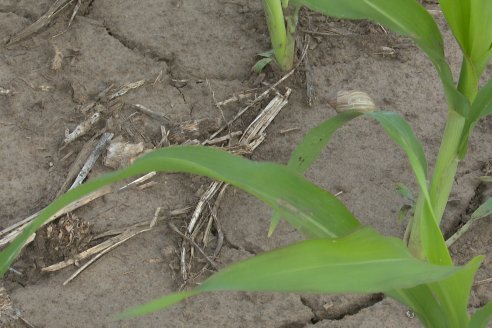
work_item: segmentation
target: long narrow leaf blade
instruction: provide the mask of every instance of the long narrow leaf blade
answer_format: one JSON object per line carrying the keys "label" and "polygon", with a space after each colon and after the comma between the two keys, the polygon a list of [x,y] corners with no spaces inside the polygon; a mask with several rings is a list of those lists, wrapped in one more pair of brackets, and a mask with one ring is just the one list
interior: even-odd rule
{"label": "long narrow leaf blade", "polygon": [[341,127],[356,117],[363,115],[364,112],[356,110],[352,110],[343,112],[325,121],[309,131],[298,145],[292,154],[288,164],[289,167],[300,173],[304,173],[315,161],[319,156],[321,152],[326,146],[334,133]]}
{"label": "long narrow leaf blade", "polygon": [[447,21],[466,58],[473,65],[474,73],[477,82],[492,54],[492,2],[488,0],[439,0],[440,4]]}
{"label": "long narrow leaf blade", "polygon": [[457,327],[466,327],[469,317],[467,312],[467,308],[469,293],[474,275],[484,257],[476,257],[451,276],[433,283],[420,285],[407,289],[397,289],[387,292],[386,294],[411,308],[424,325],[426,327],[440,328]]}
{"label": "long narrow leaf blade", "polygon": [[492,112],[492,78],[482,87],[481,87],[471,106],[470,113],[466,120],[465,127],[464,127],[460,141],[459,151],[459,155],[460,159],[464,158],[467,152],[469,138],[478,120],[491,114]]}
{"label": "long narrow leaf blade", "polygon": [[469,316],[467,310],[468,302],[475,274],[483,260],[484,256],[478,256],[469,261],[460,271],[445,279],[430,284],[433,294],[437,297],[448,316],[451,323],[449,327],[466,327],[469,320]]}
{"label": "long narrow leaf blade", "polygon": [[[458,267],[432,265],[415,259],[408,251],[402,241],[396,238],[382,236],[370,228],[363,228],[345,237],[337,239],[328,239],[308,240],[269,252],[234,264],[218,272],[202,283],[195,291],[199,293],[206,292],[238,290],[243,291],[267,291],[333,293],[351,292],[368,293],[384,291],[397,288],[406,288],[442,279],[460,270]],[[160,301],[164,307],[170,304],[169,297],[176,298],[174,294],[151,303],[152,307],[143,305],[122,315],[141,315],[155,310]]]}
{"label": "long narrow leaf blade", "polygon": [[469,324],[468,327],[471,328],[484,328],[488,327],[488,323],[491,321],[492,313],[492,301],[490,302],[489,302],[484,306],[478,310],[473,314]]}
{"label": "long narrow leaf blade", "polygon": [[419,229],[423,250],[425,255],[430,262],[435,264],[448,265],[453,264],[441,232],[438,226],[437,220],[433,212],[432,205],[428,189],[427,176],[427,164],[424,152],[421,144],[413,132],[410,126],[400,115],[390,112],[373,112],[366,115],[373,117],[382,125],[390,138],[404,150],[409,160],[419,186],[425,200],[424,207],[425,217],[421,218],[421,222],[414,223],[419,225]]}
{"label": "long narrow leaf blade", "polygon": [[[329,119],[312,129],[305,135],[301,143],[297,145],[288,163],[288,167],[301,174],[302,174],[314,163],[333,135],[338,129],[353,119],[365,113],[367,111],[355,110],[348,110]],[[278,212],[274,211],[271,219],[271,223],[269,228],[268,235],[271,236],[279,223],[281,216]],[[307,236],[312,238],[313,236]]]}
{"label": "long narrow leaf blade", "polygon": [[412,39],[428,56],[435,66],[443,84],[445,92],[449,102],[450,108],[460,113],[461,115],[466,116],[469,106],[467,100],[456,89],[451,71],[446,61],[444,54],[443,42],[441,34],[431,15],[415,0],[325,0],[321,1],[317,0],[292,0],[289,2],[304,6],[328,16],[351,19],[367,19],[378,23],[396,32]]}
{"label": "long narrow leaf blade", "polygon": [[483,204],[479,206],[479,208],[475,210],[471,216],[471,219],[475,220],[479,219],[492,215],[492,197],[489,197]]}
{"label": "long narrow leaf blade", "polygon": [[268,163],[255,162],[233,155],[221,150],[204,147],[189,146],[170,147],[152,152],[139,159],[126,169],[98,178],[70,191],[56,200],[44,210],[40,214],[9,246],[0,253],[0,275],[4,274],[24,245],[27,239],[53,214],[66,205],[91,192],[101,187],[132,176],[152,171],[173,172],[183,172],[203,175],[232,184],[250,193],[269,205],[291,224],[307,236],[314,236],[320,238],[328,236],[336,237],[346,235],[350,233],[361,225],[358,221],[336,197],[313,184],[298,174],[284,166]]}
{"label": "long narrow leaf blade", "polygon": [[443,237],[439,229],[438,224],[433,213],[430,197],[427,184],[427,163],[423,149],[421,144],[413,132],[409,124],[398,114],[391,112],[381,111],[363,112],[355,110],[349,110],[329,119],[309,131],[295,149],[288,164],[292,168],[299,172],[303,172],[313,163],[330,140],[334,132],[339,128],[354,118],[363,115],[373,118],[380,123],[387,133],[390,138],[404,150],[409,160],[419,186],[425,198],[425,211],[427,219],[422,222],[418,222],[420,236],[422,240],[425,255],[432,263],[447,264],[451,264],[452,262]]}

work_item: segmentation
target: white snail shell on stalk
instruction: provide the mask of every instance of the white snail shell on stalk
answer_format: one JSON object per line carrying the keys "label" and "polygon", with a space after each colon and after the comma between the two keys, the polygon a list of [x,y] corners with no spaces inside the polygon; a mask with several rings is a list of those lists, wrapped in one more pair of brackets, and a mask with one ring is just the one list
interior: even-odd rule
{"label": "white snail shell on stalk", "polygon": [[372,99],[367,93],[360,91],[354,90],[349,91],[338,91],[336,97],[330,98],[328,102],[337,112],[341,112],[349,110],[356,110],[366,112],[371,112],[376,110],[376,105]]}

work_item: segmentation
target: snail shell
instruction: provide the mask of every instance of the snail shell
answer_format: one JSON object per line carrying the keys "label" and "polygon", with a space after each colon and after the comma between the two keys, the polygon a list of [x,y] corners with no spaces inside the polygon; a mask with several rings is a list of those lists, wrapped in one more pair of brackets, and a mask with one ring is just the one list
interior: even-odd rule
{"label": "snail shell", "polygon": [[361,91],[354,90],[350,91],[339,91],[336,96],[329,99],[328,101],[331,107],[332,107],[338,112],[342,112],[348,110],[357,110],[366,112],[370,112],[376,110],[376,106],[374,102],[368,94]]}

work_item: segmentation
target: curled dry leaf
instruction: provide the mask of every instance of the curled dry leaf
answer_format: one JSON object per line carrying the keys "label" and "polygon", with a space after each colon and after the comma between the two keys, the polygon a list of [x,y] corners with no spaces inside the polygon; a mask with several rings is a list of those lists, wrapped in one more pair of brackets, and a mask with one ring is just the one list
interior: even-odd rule
{"label": "curled dry leaf", "polygon": [[220,118],[204,118],[202,119],[187,121],[176,124],[171,125],[169,128],[168,140],[174,144],[181,144],[187,142],[188,140],[203,139],[207,139],[211,133],[215,132],[221,127],[222,119]]}
{"label": "curled dry leaf", "polygon": [[54,52],[54,56],[51,64],[51,68],[53,71],[57,71],[61,68],[63,59],[63,55],[61,51],[54,45],[53,44]]}
{"label": "curled dry leaf", "polygon": [[100,113],[96,112],[88,119],[79,124],[71,133],[68,129],[65,132],[65,136],[64,143],[67,144],[75,140],[79,137],[84,135],[88,132],[89,132],[92,127],[99,121],[101,117]]}
{"label": "curled dry leaf", "polygon": [[9,95],[13,92],[9,89],[7,89],[0,86],[0,95]]}
{"label": "curled dry leaf", "polygon": [[364,92],[355,90],[349,91],[339,91],[336,96],[329,99],[330,106],[334,108],[338,112],[342,112],[348,110],[357,110],[370,112],[376,110],[376,105],[368,94]]}
{"label": "curled dry leaf", "polygon": [[135,144],[133,144],[121,141],[115,140],[108,146],[107,155],[103,164],[114,169],[117,169],[125,167],[132,163],[136,158],[144,152],[144,143],[142,142]]}

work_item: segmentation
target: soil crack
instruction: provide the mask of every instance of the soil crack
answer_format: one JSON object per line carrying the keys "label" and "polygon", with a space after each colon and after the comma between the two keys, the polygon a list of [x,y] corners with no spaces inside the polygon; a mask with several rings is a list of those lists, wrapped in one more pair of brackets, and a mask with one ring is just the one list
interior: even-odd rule
{"label": "soil crack", "polygon": [[300,296],[300,300],[302,304],[310,310],[312,314],[313,315],[308,323],[315,324],[320,321],[320,317],[319,319],[315,312],[315,309],[311,306],[310,305],[308,301],[305,297]]}
{"label": "soil crack", "polygon": [[240,251],[243,251],[253,256],[256,256],[257,254],[256,252],[251,249],[245,248],[237,245],[233,243],[226,238],[225,239],[226,243],[229,248]]}
{"label": "soil crack", "polygon": [[[479,182],[475,189],[473,197],[470,200],[466,208],[462,212],[459,216],[460,217],[457,221],[445,235],[445,239],[447,239],[455,234],[465,223],[471,219],[471,216],[485,200],[487,197],[487,187],[485,183]],[[484,164],[480,170],[477,170],[481,173],[480,175],[489,175],[492,165],[492,161]]]}
{"label": "soil crack", "polygon": [[149,49],[143,50],[144,46],[137,42],[131,40],[115,32],[103,21],[103,25],[109,35],[115,39],[126,48],[134,52],[136,52],[143,57],[149,58],[155,61],[160,62],[165,62],[169,67],[174,60],[174,55],[167,56],[160,54],[153,50]]}

